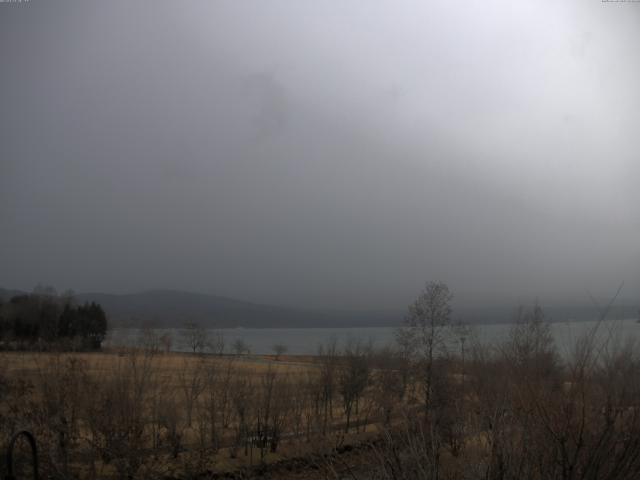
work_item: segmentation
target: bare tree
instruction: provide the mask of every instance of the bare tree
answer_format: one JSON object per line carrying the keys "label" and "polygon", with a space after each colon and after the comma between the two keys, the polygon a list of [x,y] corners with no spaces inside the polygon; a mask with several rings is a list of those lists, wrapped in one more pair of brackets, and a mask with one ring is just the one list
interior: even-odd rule
{"label": "bare tree", "polygon": [[321,391],[322,415],[322,433],[326,436],[329,420],[333,418],[333,401],[335,394],[339,362],[337,346],[337,340],[334,338],[328,341],[326,345],[320,345],[318,349],[318,360],[320,363],[320,374],[318,379]]}
{"label": "bare tree", "polygon": [[465,323],[459,322],[452,326],[452,331],[455,341],[459,344],[460,348],[461,374],[462,389],[464,395],[464,384],[466,375],[465,364],[466,357],[467,351],[466,349],[468,340],[469,340],[473,333],[471,326]]}
{"label": "bare tree", "polygon": [[160,443],[169,447],[172,458],[176,459],[184,447],[184,424],[182,416],[182,409],[179,408],[180,402],[176,401],[174,393],[170,391],[165,393],[158,399],[157,420],[159,429],[164,433]]}
{"label": "bare tree", "polygon": [[188,427],[192,427],[192,419],[194,407],[200,396],[203,392],[206,386],[205,379],[205,367],[204,360],[201,356],[193,361],[193,357],[184,357],[182,367],[178,373],[179,384],[183,394],[185,414],[186,414],[186,423]]}
{"label": "bare tree", "polygon": [[225,338],[224,333],[218,330],[214,330],[211,336],[210,347],[213,353],[217,355],[223,355],[225,348]]}
{"label": "bare tree", "polygon": [[275,353],[275,357],[276,361],[280,359],[281,356],[285,354],[288,350],[287,346],[283,344],[274,344],[272,347],[272,351]]}
{"label": "bare tree", "polygon": [[185,324],[185,325],[181,332],[184,340],[189,349],[194,353],[200,353],[204,351],[208,343],[207,333],[205,329],[196,323],[190,322]]}
{"label": "bare tree", "polygon": [[151,353],[156,354],[160,352],[161,348],[161,344],[160,337],[158,333],[154,328],[145,327],[139,330],[138,337],[138,343],[140,348]]}
{"label": "bare tree", "polygon": [[239,338],[234,341],[233,346],[233,350],[235,354],[239,356],[250,352],[250,347],[243,339]]}
{"label": "bare tree", "polygon": [[161,345],[164,353],[169,353],[171,350],[173,340],[171,334],[167,332],[164,332],[159,338],[160,345]]}
{"label": "bare tree", "polygon": [[441,282],[428,282],[418,297],[409,307],[404,326],[399,329],[397,336],[403,347],[413,355],[421,370],[420,378],[423,385],[423,397],[425,409],[429,409],[433,385],[433,368],[435,355],[445,347],[445,327],[450,323],[452,295],[447,285]]}
{"label": "bare tree", "polygon": [[233,406],[234,420],[233,424],[234,428],[234,437],[232,445],[229,452],[231,458],[236,458],[238,453],[238,449],[244,445],[246,456],[248,453],[254,402],[252,400],[252,387],[245,376],[239,376],[234,379],[231,390],[231,401]]}
{"label": "bare tree", "polygon": [[559,359],[557,353],[549,324],[545,320],[545,314],[537,302],[530,308],[518,307],[514,324],[510,330],[508,340],[503,346],[504,353],[513,368],[517,368],[519,377],[535,375],[547,375],[557,369]]}
{"label": "bare tree", "polygon": [[338,379],[339,383],[339,388],[343,401],[343,406],[346,419],[344,430],[347,434],[349,431],[353,408],[358,414],[359,401],[370,380],[370,366],[367,351],[359,342],[350,342],[345,349],[344,359],[344,363],[340,366]]}
{"label": "bare tree", "polygon": [[134,477],[143,464],[145,445],[150,443],[149,430],[145,429],[149,404],[148,392],[153,391],[153,383],[157,380],[153,351],[141,353],[132,352],[119,358],[110,375],[96,379],[87,379],[82,383],[86,391],[85,417],[88,433],[87,441],[99,454],[103,462],[113,463],[121,479]]}
{"label": "bare tree", "polygon": [[376,404],[382,415],[384,426],[389,426],[391,422],[392,414],[401,407],[405,396],[408,375],[406,367],[406,363],[400,352],[394,351],[388,348],[376,352],[373,361],[374,370],[371,375],[372,389],[371,393]]}
{"label": "bare tree", "polygon": [[224,390],[224,384],[221,380],[221,372],[216,363],[212,363],[207,366],[205,377],[205,400],[202,415],[206,421],[205,427],[209,434],[210,443],[215,452],[219,448],[221,437],[221,428],[219,428],[219,421],[222,399],[229,393]]}

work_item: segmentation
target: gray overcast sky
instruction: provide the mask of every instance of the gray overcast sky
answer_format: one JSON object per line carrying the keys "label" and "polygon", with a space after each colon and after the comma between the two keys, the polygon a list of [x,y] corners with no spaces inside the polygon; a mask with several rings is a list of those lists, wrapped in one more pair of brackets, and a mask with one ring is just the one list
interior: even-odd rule
{"label": "gray overcast sky", "polygon": [[38,281],[83,291],[128,292],[151,288],[177,288],[280,304],[358,308],[398,308],[414,298],[426,279],[446,280],[461,301],[582,298],[587,289],[606,296],[625,280],[624,297],[640,298],[640,3],[603,3],[599,0],[340,1],[100,1],[32,0],[26,3],[0,3],[0,287],[31,289]]}

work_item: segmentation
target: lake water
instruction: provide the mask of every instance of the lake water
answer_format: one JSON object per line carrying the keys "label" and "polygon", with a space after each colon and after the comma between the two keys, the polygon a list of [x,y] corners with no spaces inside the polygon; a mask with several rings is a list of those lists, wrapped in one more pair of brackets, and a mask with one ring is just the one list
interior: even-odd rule
{"label": "lake water", "polygon": [[[233,343],[240,338],[249,346],[252,354],[272,354],[274,344],[286,345],[289,354],[316,354],[319,346],[335,339],[340,347],[352,340],[371,342],[376,348],[393,344],[395,336],[395,327],[367,327],[365,328],[312,328],[218,329],[214,331],[208,331],[208,336],[213,337],[217,334],[223,334],[227,352],[231,353]],[[560,322],[551,324],[551,330],[560,354],[568,355],[578,339],[596,327],[596,321],[582,321],[580,322]],[[640,324],[633,318],[623,320],[609,320],[601,323],[597,330],[597,338],[601,341],[607,339],[621,344],[631,339],[640,339]],[[496,344],[506,339],[512,324],[493,324],[491,325],[478,325],[471,327],[473,337],[486,344]],[[112,329],[108,335],[104,345],[110,347],[139,345],[142,337],[139,329]],[[162,335],[166,333],[172,336],[172,351],[189,351],[187,340],[181,329],[157,329],[155,334]]]}

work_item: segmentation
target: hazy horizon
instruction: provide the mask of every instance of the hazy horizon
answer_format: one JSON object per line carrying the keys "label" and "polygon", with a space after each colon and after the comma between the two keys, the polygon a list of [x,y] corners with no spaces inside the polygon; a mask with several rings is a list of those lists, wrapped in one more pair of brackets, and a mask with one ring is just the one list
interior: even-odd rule
{"label": "hazy horizon", "polygon": [[636,133],[640,120],[640,4],[574,0],[558,3],[547,0],[461,2],[201,1],[139,3],[89,0],[32,1],[0,4],[0,257],[0,287],[29,290],[39,282],[82,292],[129,293],[153,289],[192,291],[276,305],[368,310],[404,309],[428,280],[444,280],[462,303],[588,301],[587,292],[604,299],[625,282],[621,298],[640,300],[640,136]]}

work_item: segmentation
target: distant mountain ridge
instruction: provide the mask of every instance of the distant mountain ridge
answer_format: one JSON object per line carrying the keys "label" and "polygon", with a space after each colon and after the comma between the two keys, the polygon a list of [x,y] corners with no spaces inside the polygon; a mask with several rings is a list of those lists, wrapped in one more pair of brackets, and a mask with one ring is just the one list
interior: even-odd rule
{"label": "distant mountain ridge", "polygon": [[260,304],[220,296],[172,290],[153,290],[134,294],[117,295],[97,293],[77,294],[78,301],[94,301],[101,304],[110,316],[114,324],[130,326],[148,325],[174,327],[193,322],[206,326],[224,328],[245,327],[249,328],[306,327],[376,326],[396,324],[402,316],[381,312],[358,312],[304,309]]}
{"label": "distant mountain ridge", "polygon": [[[84,293],[75,295],[80,303],[95,301],[104,307],[111,326],[132,327],[178,327],[192,321],[206,327],[229,328],[242,327],[248,328],[367,327],[394,326],[401,325],[406,310],[390,311],[348,311],[324,309],[308,309],[260,304],[220,296],[172,290],[151,290],[129,294]],[[499,306],[454,306],[452,320],[468,323],[506,323],[514,320],[515,305]],[[592,320],[598,317],[598,310],[589,305],[563,306],[542,306],[548,321]],[[609,311],[609,318],[637,318],[638,308],[625,301],[626,305],[616,305]],[[18,290],[0,289],[0,299],[6,300],[15,295],[26,293]]]}
{"label": "distant mountain ridge", "polygon": [[[400,322],[403,314],[392,312],[355,312],[324,309],[315,310],[259,304],[220,296],[172,290],[151,290],[143,292],[127,294],[85,293],[76,294],[77,301],[81,303],[93,301],[100,304],[105,310],[112,326],[133,327],[151,326],[156,327],[178,327],[190,322],[194,322],[206,327],[231,328],[240,327],[255,328],[332,327],[362,327],[396,325]],[[26,292],[0,289],[0,297],[6,301],[12,296]]]}

